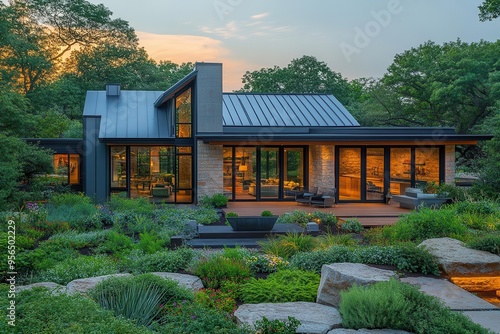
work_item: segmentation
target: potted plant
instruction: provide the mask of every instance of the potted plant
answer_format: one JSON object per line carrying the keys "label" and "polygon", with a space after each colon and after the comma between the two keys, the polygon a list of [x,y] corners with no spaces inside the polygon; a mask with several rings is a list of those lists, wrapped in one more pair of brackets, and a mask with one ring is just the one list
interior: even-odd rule
{"label": "potted plant", "polygon": [[226,219],[235,231],[271,231],[273,228],[279,216],[268,215],[260,216],[250,216],[238,217],[238,215],[234,216],[233,214],[226,213]]}

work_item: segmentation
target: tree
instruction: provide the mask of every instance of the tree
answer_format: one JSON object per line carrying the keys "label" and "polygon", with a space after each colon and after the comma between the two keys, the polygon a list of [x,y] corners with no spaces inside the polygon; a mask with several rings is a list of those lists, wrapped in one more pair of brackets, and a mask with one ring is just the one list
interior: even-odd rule
{"label": "tree", "polygon": [[9,91],[5,85],[0,85],[0,134],[8,136],[29,136],[32,132],[34,126],[34,122],[26,111],[29,101],[22,95],[16,92]]}
{"label": "tree", "polygon": [[480,21],[490,21],[500,16],[500,0],[485,0],[479,7],[480,13],[479,15]]}
{"label": "tree", "polygon": [[263,68],[259,71],[247,72],[243,75],[242,81],[244,85],[242,92],[275,93],[303,93],[332,94],[343,103],[347,103],[349,99],[349,85],[346,79],[343,78],[340,73],[332,71],[325,62],[319,61],[314,57],[310,56],[303,56],[302,58],[294,59],[284,69],[277,66],[270,68]]}

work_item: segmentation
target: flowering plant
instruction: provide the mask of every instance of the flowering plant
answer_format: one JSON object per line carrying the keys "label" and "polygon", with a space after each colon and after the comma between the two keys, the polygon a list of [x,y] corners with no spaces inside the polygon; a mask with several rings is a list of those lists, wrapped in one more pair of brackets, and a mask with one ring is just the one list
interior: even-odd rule
{"label": "flowering plant", "polygon": [[288,266],[288,263],[289,262],[278,256],[268,254],[262,255],[258,254],[248,258],[245,263],[250,267],[253,272],[258,273],[271,273],[276,271],[281,268]]}

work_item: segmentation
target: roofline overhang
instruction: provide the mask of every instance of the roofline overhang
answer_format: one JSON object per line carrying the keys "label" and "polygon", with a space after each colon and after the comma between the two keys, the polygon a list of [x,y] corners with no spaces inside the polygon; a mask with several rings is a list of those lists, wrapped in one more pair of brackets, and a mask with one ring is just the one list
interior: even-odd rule
{"label": "roofline overhang", "polygon": [[159,107],[174,96],[177,93],[183,89],[195,79],[198,72],[197,70],[193,70],[193,71],[180,80],[159,96],[158,98],[154,103],[154,107],[158,108]]}
{"label": "roofline overhang", "polygon": [[162,144],[170,145],[175,144],[175,138],[99,138],[100,142],[110,145],[164,145]]}

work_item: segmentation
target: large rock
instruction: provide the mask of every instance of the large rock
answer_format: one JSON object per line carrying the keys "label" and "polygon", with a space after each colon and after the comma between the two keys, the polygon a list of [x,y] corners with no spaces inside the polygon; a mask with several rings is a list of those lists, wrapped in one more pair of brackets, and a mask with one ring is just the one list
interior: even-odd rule
{"label": "large rock", "polygon": [[340,314],[335,308],[308,302],[291,302],[287,303],[274,303],[252,304],[244,304],[239,307],[235,313],[235,317],[240,324],[244,323],[254,327],[256,321],[265,317],[270,320],[287,320],[289,316],[293,317],[299,320],[301,324],[297,330],[297,333],[310,333],[325,334],[334,327],[339,327],[342,321]]}
{"label": "large rock", "polygon": [[112,277],[119,277],[130,276],[130,274],[114,274],[110,275],[107,275],[95,277],[78,279],[72,281],[68,283],[66,288],[68,294],[73,294],[77,293],[84,294],[90,289],[94,288],[98,283],[104,280],[108,279]]}
{"label": "large rock", "polygon": [[445,275],[449,277],[459,277],[500,276],[500,256],[488,252],[471,249],[466,247],[463,242],[455,239],[447,238],[436,238],[423,241],[419,246],[424,247],[433,255],[437,257],[441,268]]}
{"label": "large rock", "polygon": [[184,274],[175,273],[159,272],[154,272],[151,274],[167,279],[171,279],[177,282],[182,287],[184,287],[194,292],[204,288],[203,284],[200,278],[196,276]]}
{"label": "large rock", "polygon": [[46,288],[54,294],[66,293],[66,287],[52,282],[38,282],[40,283],[29,284],[31,285],[20,286],[16,286],[16,293],[18,293],[25,290],[30,290],[36,287],[44,287]]}
{"label": "large rock", "polygon": [[346,329],[340,328],[338,329],[334,329],[328,332],[328,334],[411,334],[408,332],[400,330],[386,329],[371,329],[373,330],[365,329],[361,329],[357,330],[351,329]]}
{"label": "large rock", "polygon": [[368,285],[383,281],[389,281],[391,277],[397,278],[396,272],[392,271],[380,269],[357,263],[334,263],[336,264],[324,265],[322,266],[320,283],[317,296],[317,303],[338,307],[340,303],[340,295],[341,291],[346,290],[355,284],[358,285]]}

